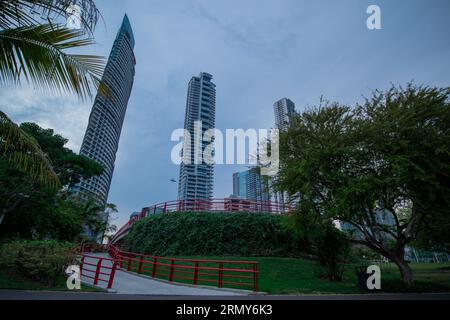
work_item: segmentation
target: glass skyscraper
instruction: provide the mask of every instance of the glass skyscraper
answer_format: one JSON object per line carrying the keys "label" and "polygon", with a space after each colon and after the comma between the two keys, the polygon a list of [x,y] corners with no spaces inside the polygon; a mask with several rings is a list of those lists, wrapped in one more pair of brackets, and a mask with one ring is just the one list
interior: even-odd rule
{"label": "glass skyscraper", "polygon": [[[184,126],[189,135],[184,137],[183,150],[183,156],[184,160],[180,167],[180,173],[178,195],[178,200],[210,200],[213,196],[214,170],[214,166],[203,161],[198,161],[206,148],[212,142],[203,141],[202,137],[207,130],[215,128],[216,89],[216,85],[212,81],[212,75],[204,72],[190,80],[188,87],[185,118],[185,122]],[[196,128],[202,136],[195,137]],[[201,132],[200,128],[199,124],[201,124]]]}
{"label": "glass skyscraper", "polygon": [[251,200],[261,202],[265,202],[270,200],[270,197],[268,180],[261,176],[259,168],[253,168],[246,171],[233,174],[233,197],[245,200]]}
{"label": "glass skyscraper", "polygon": [[93,196],[98,204],[106,204],[113,174],[118,146],[128,102],[132,89],[134,80],[136,60],[133,52],[135,44],[133,32],[127,15],[125,15],[121,26],[118,32],[114,43],[102,78],[102,82],[106,87],[105,93],[97,95],[94,102],[90,116],[89,121],[80,152],[80,154],[94,160],[103,165],[104,171],[102,175],[87,180],[83,180],[77,185],[71,188],[83,198],[88,195]]}

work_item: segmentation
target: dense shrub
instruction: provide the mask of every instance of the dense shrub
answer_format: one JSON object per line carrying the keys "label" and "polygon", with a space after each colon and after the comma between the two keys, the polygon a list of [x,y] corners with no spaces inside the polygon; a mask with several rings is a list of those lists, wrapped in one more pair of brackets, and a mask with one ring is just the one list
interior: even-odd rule
{"label": "dense shrub", "polygon": [[286,230],[281,223],[283,217],[269,214],[225,213],[174,213],[149,217],[134,224],[126,240],[126,245],[131,251],[162,256],[185,255],[223,255],[246,256],[298,256],[308,251],[308,241]]}
{"label": "dense shrub", "polygon": [[17,241],[5,244],[0,247],[0,268],[11,270],[31,279],[39,281],[42,285],[50,286],[54,285],[56,280],[59,275],[63,274],[67,266],[71,264],[75,261],[74,249],[72,245],[68,243],[62,243],[54,241]]}
{"label": "dense shrub", "polygon": [[350,259],[350,247],[349,243],[342,232],[338,230],[331,224],[325,224],[316,237],[315,242],[316,252],[319,263],[322,268],[323,275],[329,279],[335,281],[341,281],[345,270],[347,259]]}

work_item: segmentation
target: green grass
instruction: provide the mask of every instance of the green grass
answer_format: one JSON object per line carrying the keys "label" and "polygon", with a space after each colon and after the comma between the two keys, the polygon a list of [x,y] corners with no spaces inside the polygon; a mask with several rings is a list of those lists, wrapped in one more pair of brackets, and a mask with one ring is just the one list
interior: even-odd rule
{"label": "green grass", "polygon": [[[357,277],[355,271],[356,265],[347,265],[343,281],[339,282],[334,282],[320,277],[320,269],[317,262],[303,259],[280,258],[228,257],[180,257],[178,258],[219,260],[236,260],[259,261],[259,287],[260,291],[276,294],[290,295],[297,294],[351,294],[362,293],[357,286]],[[415,282],[414,288],[405,289],[400,281],[400,275],[395,265],[389,265],[382,268],[382,292],[396,293],[401,292],[450,292],[450,263],[445,264],[412,264]],[[162,276],[156,277],[168,280],[169,267],[160,267],[158,272],[166,275]],[[176,279],[177,282],[192,284],[192,276],[188,276],[191,279]],[[251,289],[251,286],[247,287],[232,285],[223,285],[230,288]],[[203,276],[204,279],[217,281],[217,273],[211,276]],[[131,262],[131,270],[136,272],[139,264]],[[147,264],[144,274],[151,275],[151,266]],[[216,286],[217,282],[211,283],[202,281],[198,284]],[[176,272],[174,276],[186,276]],[[252,280],[243,279],[239,282],[247,282]]]}
{"label": "green grass", "polygon": [[[0,289],[26,290],[36,290],[59,291],[68,291],[66,284],[67,278],[62,275],[56,279],[56,284],[53,286],[45,286],[38,282],[34,280],[29,279],[14,272],[6,270],[0,270]],[[82,292],[104,292],[104,290],[103,290],[83,285],[82,284],[81,289]]]}

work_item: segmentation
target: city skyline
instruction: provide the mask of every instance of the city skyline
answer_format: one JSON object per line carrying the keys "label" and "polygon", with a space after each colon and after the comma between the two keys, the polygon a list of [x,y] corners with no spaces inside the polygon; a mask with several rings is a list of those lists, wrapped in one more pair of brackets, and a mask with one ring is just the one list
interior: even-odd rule
{"label": "city skyline", "polygon": [[[135,52],[139,65],[119,147],[109,201],[118,205],[119,217],[113,224],[121,225],[128,220],[130,213],[142,207],[177,197],[177,185],[169,180],[178,177],[180,167],[170,162],[170,135],[174,129],[183,128],[183,115],[186,99],[186,84],[191,76],[203,70],[210,71],[221,88],[217,108],[216,125],[219,129],[234,128],[269,128],[273,126],[273,102],[282,97],[288,97],[304,108],[319,104],[322,94],[327,99],[353,105],[364,100],[373,90],[389,88],[391,82],[403,85],[409,81],[439,86],[449,86],[450,64],[448,60],[450,45],[444,41],[450,23],[446,15],[450,8],[448,1],[435,1],[432,6],[426,1],[410,2],[406,5],[390,1],[377,1],[383,12],[383,30],[369,31],[366,26],[368,1],[318,1],[314,2],[292,1],[260,1],[211,3],[204,1],[169,2],[155,1],[124,1],[111,6],[109,1],[100,0],[96,1],[105,20],[106,28],[100,23],[95,33],[97,45],[82,53],[108,55],[124,13],[130,16],[139,46]],[[16,122],[33,121],[44,127],[49,127],[70,140],[69,148],[79,152],[93,102],[80,102],[76,98],[37,94],[32,88],[21,88],[16,90],[1,89],[2,101],[0,107]],[[215,197],[228,197],[232,183],[232,172],[244,170],[244,166],[216,166],[215,171]],[[254,6],[258,6],[258,15],[254,14]]]}

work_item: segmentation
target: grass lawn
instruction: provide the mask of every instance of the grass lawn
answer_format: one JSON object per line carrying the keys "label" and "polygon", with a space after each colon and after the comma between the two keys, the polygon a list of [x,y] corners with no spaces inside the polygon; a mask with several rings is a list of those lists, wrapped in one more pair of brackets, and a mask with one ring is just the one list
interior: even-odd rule
{"label": "grass lawn", "polygon": [[[320,278],[320,270],[317,262],[303,259],[280,258],[228,257],[177,257],[192,259],[223,260],[259,261],[259,290],[273,294],[351,294],[362,293],[357,286],[357,277],[355,271],[356,265],[348,265],[342,282],[334,282]],[[410,289],[404,288],[399,280],[400,275],[395,265],[391,265],[383,268],[381,277],[382,292],[396,293],[401,292],[450,292],[450,263],[445,264],[412,264],[415,282],[414,288]],[[168,279],[169,267],[158,267],[158,274],[157,278]],[[192,284],[192,276],[175,272],[175,277],[185,277],[189,279],[176,279],[177,282]],[[203,279],[214,280],[214,283],[204,282],[198,283],[205,285],[216,285],[217,273],[210,276],[203,276]],[[143,274],[151,275],[152,265],[144,265]],[[137,271],[138,263],[131,263],[131,271]],[[238,288],[242,286],[224,285],[223,287]],[[239,282],[246,282],[246,279]],[[210,265],[216,267],[218,265]]]}
{"label": "grass lawn", "polygon": [[[68,291],[66,284],[67,278],[62,275],[57,279],[55,286],[47,287],[44,286],[38,282],[27,278],[10,271],[6,270],[0,270],[0,289],[30,290],[37,290],[60,291]],[[82,285],[80,290],[83,292],[104,292],[104,290],[93,288],[88,286]]]}

